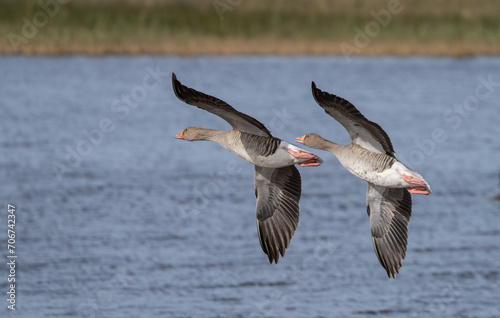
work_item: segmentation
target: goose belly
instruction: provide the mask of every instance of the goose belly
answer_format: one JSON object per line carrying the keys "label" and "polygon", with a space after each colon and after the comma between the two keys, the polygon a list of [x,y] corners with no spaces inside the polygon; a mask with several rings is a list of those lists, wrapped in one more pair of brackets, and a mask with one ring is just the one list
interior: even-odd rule
{"label": "goose belly", "polygon": [[397,170],[394,166],[394,164],[389,168],[381,171],[374,169],[369,169],[372,167],[368,167],[359,165],[352,165],[348,164],[343,166],[348,170],[354,175],[361,179],[373,184],[386,187],[395,188],[403,188],[409,185],[405,182],[404,182]]}
{"label": "goose belly", "polygon": [[287,151],[280,146],[274,153],[267,156],[263,156],[250,151],[239,145],[233,146],[229,145],[225,148],[230,151],[239,157],[255,165],[262,167],[275,168],[279,168],[289,166],[297,163],[297,160],[290,155]]}
{"label": "goose belly", "polygon": [[297,163],[295,159],[287,152],[283,148],[279,148],[275,153],[266,157],[262,156],[256,156],[254,164],[262,167],[275,168],[279,168],[289,166]]}

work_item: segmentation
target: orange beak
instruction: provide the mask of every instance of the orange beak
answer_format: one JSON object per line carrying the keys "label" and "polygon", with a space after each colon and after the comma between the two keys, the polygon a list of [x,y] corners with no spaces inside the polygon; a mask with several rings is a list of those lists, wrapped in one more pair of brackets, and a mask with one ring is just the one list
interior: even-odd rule
{"label": "orange beak", "polygon": [[183,137],[183,132],[185,131],[183,131],[181,132],[174,137],[174,138],[178,139],[182,139],[180,140],[185,139]]}
{"label": "orange beak", "polygon": [[296,142],[303,144],[304,144],[304,141],[305,135],[301,137],[297,137],[296,140]]}

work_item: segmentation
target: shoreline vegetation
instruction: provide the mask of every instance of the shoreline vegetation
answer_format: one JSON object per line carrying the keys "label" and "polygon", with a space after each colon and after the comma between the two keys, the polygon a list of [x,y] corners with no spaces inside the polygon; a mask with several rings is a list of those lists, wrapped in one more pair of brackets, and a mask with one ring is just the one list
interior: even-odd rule
{"label": "shoreline vegetation", "polygon": [[21,54],[28,55],[102,55],[106,54],[121,55],[313,55],[342,55],[346,57],[390,55],[399,56],[451,56],[500,55],[500,0],[475,0],[374,0],[370,1],[356,0],[214,0],[207,1],[195,0],[109,0],[105,1],[63,0],[0,0],[0,54],[9,55]]}

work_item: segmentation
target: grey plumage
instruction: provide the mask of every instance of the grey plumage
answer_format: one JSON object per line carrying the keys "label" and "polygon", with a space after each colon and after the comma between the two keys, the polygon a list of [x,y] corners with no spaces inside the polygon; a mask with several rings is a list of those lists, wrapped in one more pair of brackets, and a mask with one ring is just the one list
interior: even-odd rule
{"label": "grey plumage", "polygon": [[241,133],[240,138],[243,145],[247,150],[255,153],[261,156],[267,157],[275,153],[279,146],[281,142],[281,140],[277,138],[273,137],[265,137],[253,135],[246,133]]}
{"label": "grey plumage", "polygon": [[346,157],[353,165],[362,165],[367,170],[380,172],[390,168],[396,160],[394,157],[383,154],[371,152],[364,148],[356,144],[352,143],[344,147],[340,147],[336,154],[338,158],[339,157]]}
{"label": "grey plumage", "polygon": [[254,118],[238,111],[225,102],[217,98],[192,89],[181,84],[177,79],[174,73],[172,73],[172,79],[173,89],[177,97],[181,100],[190,105],[192,105],[214,114],[225,120],[236,130],[259,136],[271,136],[270,131],[260,122]]}
{"label": "grey plumage", "polygon": [[346,100],[330,93],[324,92],[317,88],[314,82],[312,82],[312,90],[315,101],[331,116],[345,127],[349,134],[353,143],[358,144],[370,150],[386,154],[395,158],[395,153],[392,144],[388,135],[378,124],[368,120],[356,109],[356,107]]}
{"label": "grey plumage", "polygon": [[407,242],[407,226],[411,216],[411,195],[405,188],[388,188],[368,183],[367,198],[367,211],[370,218],[370,225],[373,243],[376,254],[379,261],[386,270],[389,277],[395,278],[403,264],[406,252]]}
{"label": "grey plumage", "polygon": [[268,256],[270,262],[277,261],[280,253],[283,257],[287,248],[299,221],[299,202],[301,194],[301,180],[300,175],[295,166],[291,166],[274,169],[255,166],[255,192],[257,200],[256,212],[257,224],[259,239],[262,249]]}
{"label": "grey plumage", "polygon": [[[257,199],[256,210],[257,226],[259,239],[262,249],[268,256],[270,263],[278,261],[279,255],[283,256],[297,227],[299,219],[299,202],[301,194],[301,178],[292,161],[283,167],[263,167],[255,164],[255,194]],[[234,129],[229,131],[223,131],[204,129],[196,127],[188,127],[183,132],[186,136],[190,136],[192,140],[212,140],[246,160],[260,163],[264,162],[270,165],[268,158],[262,159],[274,155],[279,150],[289,156],[284,149],[280,150],[281,139],[273,137],[268,129],[261,123],[255,119],[236,110],[225,102],[212,96],[197,91],[181,84],[173,73],[172,80],[174,92],[178,98],[188,104],[193,105],[216,115],[227,121]],[[283,164],[283,161],[279,161],[278,166]]]}
{"label": "grey plumage", "polygon": [[[401,267],[406,254],[408,225],[411,215],[411,194],[399,180],[403,177],[398,169],[402,169],[415,178],[423,178],[415,172],[410,171],[396,159],[395,153],[389,137],[385,131],[377,124],[368,120],[348,101],[335,95],[319,90],[312,81],[312,93],[316,101],[324,110],[328,114],[344,126],[353,141],[348,145],[340,145],[324,139],[315,134],[309,134],[302,137],[303,143],[317,149],[322,149],[332,152],[349,171],[358,177],[368,182],[367,199],[367,212],[370,218],[370,225],[373,244],[378,260],[386,270],[389,277],[395,278]],[[419,186],[430,193],[430,188],[426,182],[422,181]],[[420,189],[421,193],[426,191]]]}

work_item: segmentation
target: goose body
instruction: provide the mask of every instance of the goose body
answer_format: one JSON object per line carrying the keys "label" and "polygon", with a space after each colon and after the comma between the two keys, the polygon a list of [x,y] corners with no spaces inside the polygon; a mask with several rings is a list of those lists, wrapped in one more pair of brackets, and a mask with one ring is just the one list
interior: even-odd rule
{"label": "goose body", "polygon": [[411,216],[411,197],[410,193],[427,195],[431,193],[430,187],[420,174],[409,169],[397,159],[390,139],[384,130],[377,124],[368,120],[349,102],[337,96],[318,90],[313,81],[312,86],[313,96],[318,104],[331,116],[345,127],[351,138],[351,145],[340,145],[325,139],[315,134],[309,134],[295,139],[300,143],[313,148],[325,150],[334,154],[346,169],[359,178],[367,181],[368,185],[366,200],[372,238],[375,251],[380,263],[386,270],[389,277],[395,278],[399,271],[405,258],[407,242],[407,226]]}
{"label": "goose body", "polygon": [[297,227],[299,218],[299,202],[301,194],[301,178],[295,164],[302,166],[318,166],[323,162],[319,157],[307,151],[271,135],[270,131],[261,123],[255,119],[238,111],[223,101],[182,85],[172,73],[172,82],[174,91],[177,97],[186,103],[197,107],[219,116],[232,126],[233,130],[217,130],[194,127],[188,127],[174,138],[190,141],[214,141],[239,157],[255,165],[255,193],[257,200],[256,209],[257,229],[260,243],[270,262],[278,262],[279,255],[283,256]]}
{"label": "goose body", "polygon": [[[311,159],[321,162],[321,160],[313,155],[311,156],[309,152],[285,141],[274,137],[257,136],[236,130],[211,130],[210,136],[206,139],[217,143],[239,157],[257,166],[272,168],[279,168],[296,164],[301,164]],[[296,154],[300,153],[302,158],[294,157],[291,153]]]}
{"label": "goose body", "polygon": [[422,178],[419,174],[409,169],[394,157],[370,151],[356,144],[350,144],[348,145],[339,145],[339,150],[334,153],[342,165],[350,172],[357,177],[370,183],[381,186],[395,188],[410,188],[416,186],[404,180],[401,175],[405,175],[412,176],[416,178]]}

